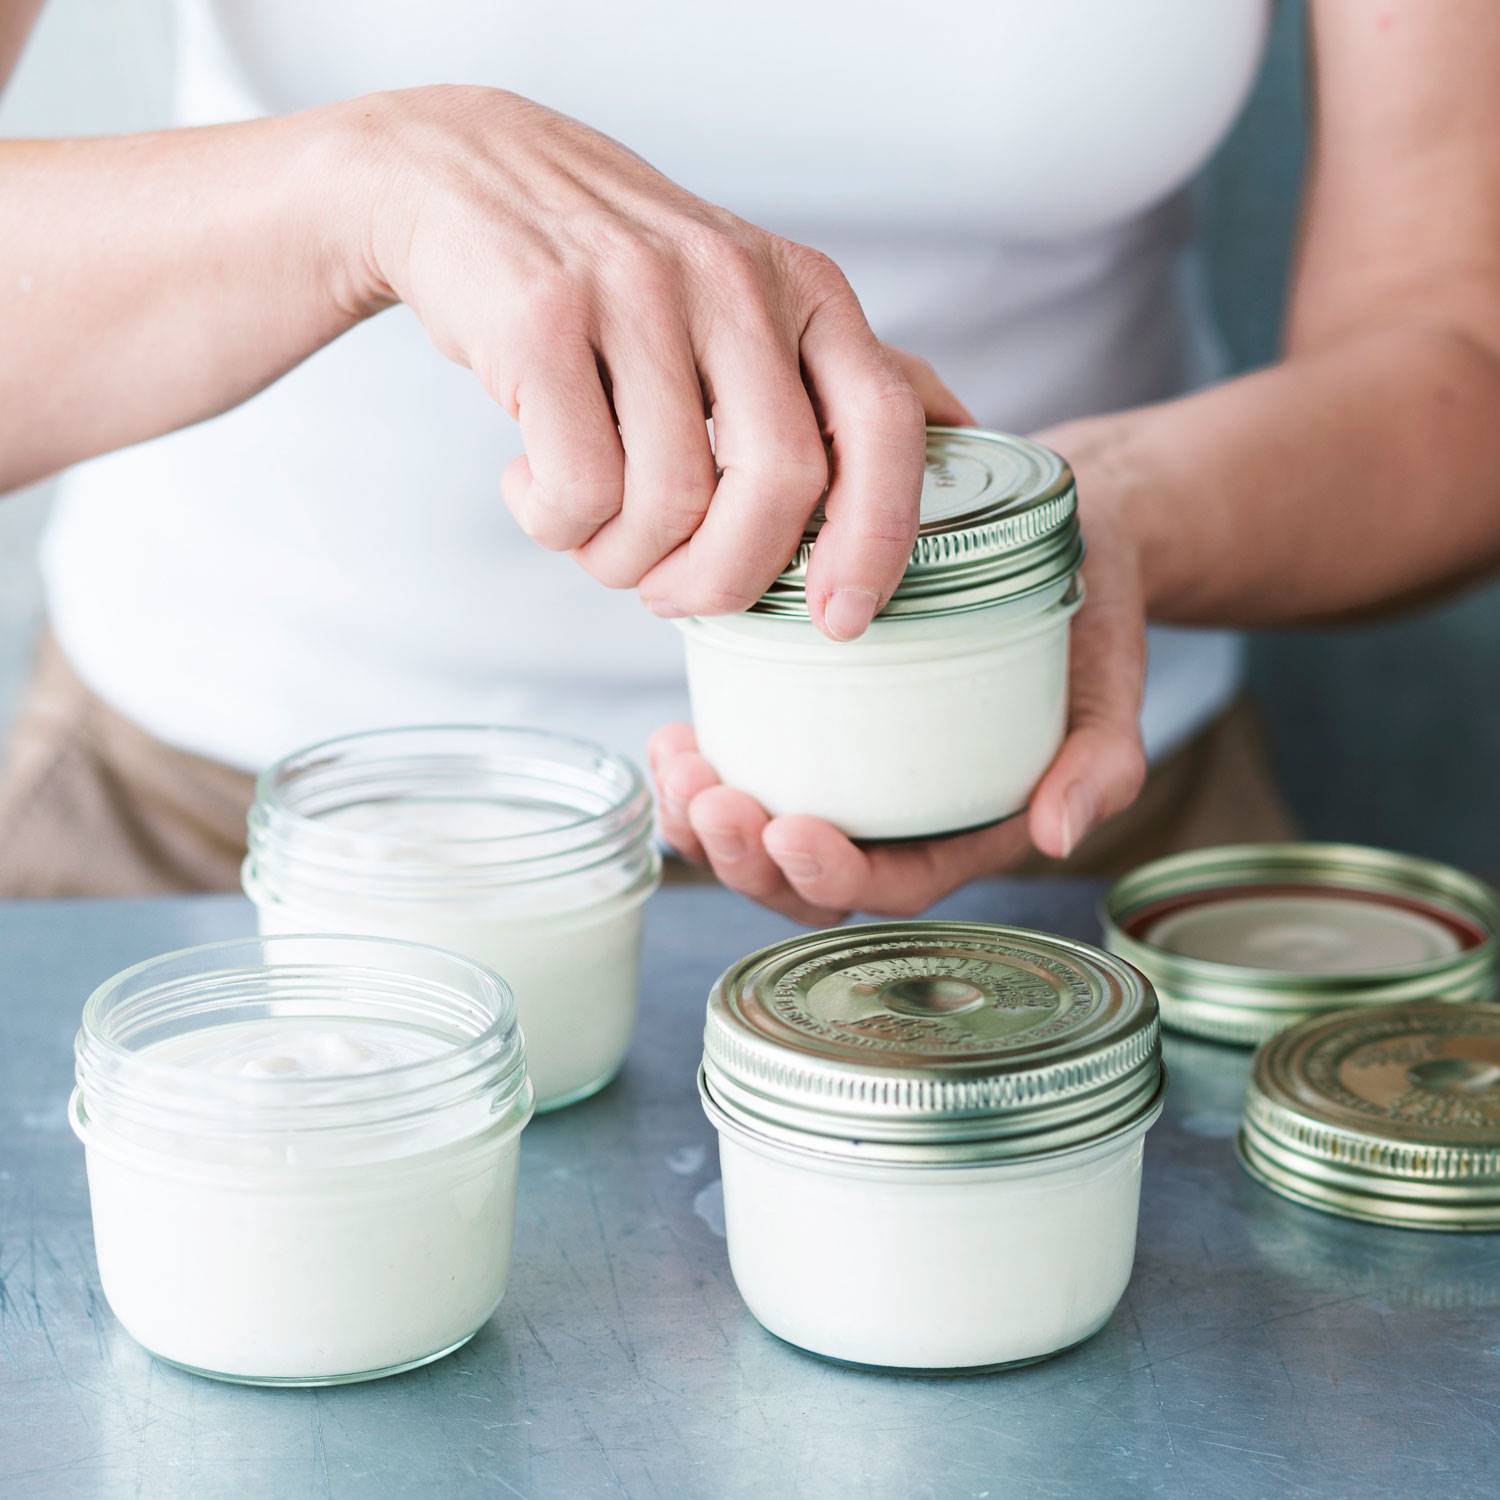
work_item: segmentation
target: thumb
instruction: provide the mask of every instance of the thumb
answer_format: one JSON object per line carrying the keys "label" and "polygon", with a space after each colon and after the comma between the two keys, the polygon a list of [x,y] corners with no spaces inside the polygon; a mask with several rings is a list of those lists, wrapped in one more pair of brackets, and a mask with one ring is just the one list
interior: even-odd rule
{"label": "thumb", "polygon": [[1060,751],[1033,795],[1028,825],[1036,848],[1055,858],[1067,858],[1092,828],[1130,804],[1139,792],[1147,772],[1139,725],[1146,655],[1143,607],[1137,572],[1118,539],[1094,539],[1100,544],[1084,570],[1086,601],[1073,623],[1071,642],[1069,731]]}

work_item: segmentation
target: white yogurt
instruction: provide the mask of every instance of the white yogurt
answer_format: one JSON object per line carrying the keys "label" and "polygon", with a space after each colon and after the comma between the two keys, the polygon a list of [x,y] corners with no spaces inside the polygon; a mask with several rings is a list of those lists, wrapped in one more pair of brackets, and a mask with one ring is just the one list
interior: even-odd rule
{"label": "white yogurt", "polygon": [[637,1014],[642,907],[660,878],[648,797],[635,768],[591,744],[531,731],[455,728],[389,731],[351,737],[292,756],[263,776],[251,823],[244,887],[257,905],[261,932],[355,932],[407,939],[450,949],[500,972],[515,991],[539,1109],[557,1108],[593,1093],[614,1077],[628,1050]]}
{"label": "white yogurt", "polygon": [[466,1342],[504,1296],[513,1239],[519,1136],[532,1108],[512,999],[497,977],[450,954],[357,938],[273,938],[171,954],[120,975],[91,997],[79,1037],[73,1124],[85,1143],[100,1282],[112,1309],[131,1335],[158,1357],[219,1378],[275,1384],[317,1384],[368,1378],[427,1362]]}
{"label": "white yogurt", "polygon": [[1108,1320],[1128,1284],[1134,1256],[1144,1134],[1160,1111],[1162,1086],[1155,1000],[1141,977],[1097,950],[1038,934],[977,924],[913,921],[811,934],[763,950],[730,969],[710,998],[701,1084],[707,1111],[719,1131],[727,1246],[735,1281],[750,1311],[773,1334],[813,1353],[855,1364],[938,1371],[1007,1366],[1049,1357],[1087,1338]]}
{"label": "white yogurt", "polygon": [[1070,1348],[1106,1324],[1128,1285],[1134,1259],[1144,1123],[1125,1140],[1060,1162],[949,1171],[837,1167],[720,1129],[720,1156],[730,1263],[737,1287],[753,1315],[775,1335],[808,1351],[850,1363],[924,1370],[982,1368],[1030,1362]]}
{"label": "white yogurt", "polygon": [[935,620],[877,619],[857,642],[832,643],[809,622],[743,615],[680,621],[687,643],[686,662],[698,747],[723,781],[752,795],[770,814],[802,813],[823,817],[852,837],[878,839],[920,837],[975,828],[1020,812],[1063,741],[1067,714],[1068,627],[1080,598],[1064,583],[1040,598]]}
{"label": "white yogurt", "polygon": [[723,780],[751,794],[772,814],[801,813],[826,818],[854,838],[895,839],[958,832],[1020,812],[1062,742],[1066,726],[1069,622],[1082,600],[1075,574],[1081,555],[1072,475],[1059,456],[1023,439],[968,429],[930,428],[920,534],[905,575],[885,610],[857,642],[833,643],[810,623],[804,584],[816,537],[810,537],[767,595],[744,615],[681,620],[698,746]]}

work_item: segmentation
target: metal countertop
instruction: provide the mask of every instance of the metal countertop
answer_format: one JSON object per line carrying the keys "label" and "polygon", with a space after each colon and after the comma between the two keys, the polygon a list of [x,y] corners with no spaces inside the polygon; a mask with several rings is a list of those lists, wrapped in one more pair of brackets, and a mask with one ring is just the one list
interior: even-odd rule
{"label": "metal countertop", "polygon": [[[1149,1135],[1137,1265],[1127,1296],[1105,1331],[1076,1351],[1040,1366],[989,1376],[937,1379],[850,1372],[793,1351],[760,1329],[738,1299],[725,1261],[713,1136],[693,1085],[706,989],[727,962],[793,927],[717,889],[666,888],[649,909],[642,1027],[622,1078],[592,1101],[533,1123],[524,1139],[516,1262],[504,1306],[469,1347],[431,1367],[381,1382],[311,1392],[222,1386],[155,1363],[114,1324],[97,1286],[81,1151],[65,1124],[73,1032],[87,992],[114,971],[159,951],[252,931],[250,906],[237,898],[0,904],[0,1494],[5,1500],[353,1497],[802,1497],[1210,1496],[1491,1497],[1500,1492],[1500,1237],[1428,1234],[1349,1223],[1280,1201],[1241,1174],[1230,1150],[1249,1054],[1171,1037],[1167,1113]],[[1094,939],[1096,887],[1080,883],[1000,883],[974,887],[940,906],[939,914],[1013,922]]]}

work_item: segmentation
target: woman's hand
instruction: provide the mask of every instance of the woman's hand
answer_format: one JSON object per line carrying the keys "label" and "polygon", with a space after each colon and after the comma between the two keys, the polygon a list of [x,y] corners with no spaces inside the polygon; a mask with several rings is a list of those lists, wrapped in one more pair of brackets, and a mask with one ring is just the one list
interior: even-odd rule
{"label": "woman's hand", "polygon": [[442,352],[473,369],[493,398],[519,420],[526,451],[504,474],[503,495],[520,524],[541,546],[568,551],[603,584],[635,588],[664,617],[740,611],[760,596],[793,552],[825,488],[828,522],[808,586],[814,622],[835,640],[858,637],[897,583],[914,538],[925,449],[923,403],[902,368],[877,342],[840,270],[820,253],[765,232],[684,191],[620,145],[572,120],[498,89],[433,88],[373,97],[345,107],[369,195],[364,279],[349,294],[370,310],[396,298],[411,305]]}
{"label": "woman's hand", "polygon": [[967,835],[915,843],[856,844],[821,819],[796,815],[771,817],[745,793],[721,784],[685,724],[670,725],[655,734],[649,751],[664,835],[685,859],[710,865],[721,883],[797,920],[819,925],[835,924],[852,909],[893,916],[912,916],[974,877],[1004,871],[1034,849],[1052,857],[1065,858],[1092,828],[1133,801],[1144,779],[1145,765],[1138,724],[1145,665],[1144,607],[1137,550],[1120,511],[1130,473],[1102,423],[1056,428],[1039,438],[1070,458],[1079,477],[1080,511],[1089,553],[1082,570],[1087,596],[1072,625],[1069,732],[1059,753],[1039,784],[1027,814]]}

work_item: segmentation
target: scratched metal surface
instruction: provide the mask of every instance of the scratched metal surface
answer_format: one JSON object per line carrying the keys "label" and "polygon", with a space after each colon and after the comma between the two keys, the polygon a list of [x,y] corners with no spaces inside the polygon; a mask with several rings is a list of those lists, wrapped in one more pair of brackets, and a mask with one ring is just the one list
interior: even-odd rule
{"label": "scratched metal surface", "polygon": [[[1429,1235],[1345,1223],[1281,1202],[1242,1177],[1229,1149],[1245,1068],[1244,1054],[1174,1041],[1169,1109],[1149,1139],[1138,1265],[1127,1299],[1102,1334],[1064,1359],[1006,1375],[937,1380],[848,1372],[799,1354],[760,1331],[736,1297],[718,1232],[715,1149],[692,1086],[703,993],[726,961],[791,929],[719,891],[665,890],[651,910],[644,1026],[624,1076],[598,1099],[529,1127],[523,1153],[522,1206],[514,1276],[504,1307],[469,1348],[431,1368],[383,1382],[311,1393],[225,1387],[154,1364],[111,1320],[97,1288],[80,1151],[65,1127],[71,1037],[86,991],[120,966],[168,948],[249,930],[249,908],[232,898],[0,907],[0,1496],[24,1500],[97,1496],[213,1497],[724,1496],[1217,1496],[1494,1496],[1500,1431],[1500,1238]],[[1092,887],[1009,885],[969,891],[945,910],[1093,936]],[[807,1246],[808,1276],[820,1275],[817,1246]]]}

